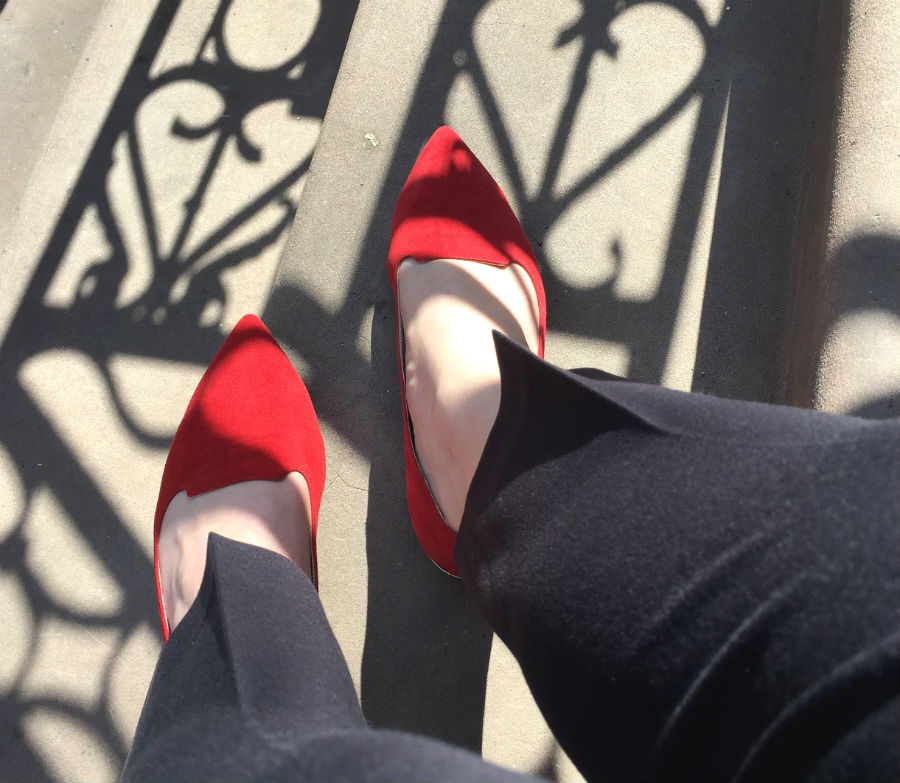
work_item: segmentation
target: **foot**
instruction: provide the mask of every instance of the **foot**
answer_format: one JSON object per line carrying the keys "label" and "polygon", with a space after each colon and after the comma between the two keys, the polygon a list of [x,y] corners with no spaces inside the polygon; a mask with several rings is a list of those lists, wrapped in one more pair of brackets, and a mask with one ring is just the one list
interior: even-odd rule
{"label": "foot", "polygon": [[398,297],[405,342],[406,400],[413,427],[416,451],[435,500],[449,527],[458,531],[470,485],[499,408],[500,396],[500,375],[491,331],[495,330],[536,352],[539,339],[539,309],[534,287],[526,271],[515,264],[502,268],[470,261],[442,259],[420,264],[409,258],[401,263],[398,272]]}
{"label": "foot", "polygon": [[292,560],[311,577],[310,534],[311,506],[306,479],[299,472],[292,472],[280,481],[246,481],[190,498],[183,490],[174,497],[164,515],[159,536],[159,564],[161,589],[170,632],[178,624],[197,596],[205,569],[207,538],[211,532],[239,541],[272,550]]}

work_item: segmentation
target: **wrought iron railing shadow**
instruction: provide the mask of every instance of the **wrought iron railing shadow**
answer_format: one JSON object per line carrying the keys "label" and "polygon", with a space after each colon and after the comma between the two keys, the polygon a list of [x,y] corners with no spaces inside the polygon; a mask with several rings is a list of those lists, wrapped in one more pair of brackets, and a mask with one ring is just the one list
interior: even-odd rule
{"label": "wrought iron railing shadow", "polygon": [[[392,299],[383,271],[393,204],[423,142],[438,125],[451,124],[476,136],[476,149],[505,188],[536,251],[548,293],[550,329],[566,339],[619,345],[630,378],[651,383],[664,382],[690,266],[699,252],[706,268],[695,365],[687,365],[687,387],[754,399],[773,399],[777,388],[777,353],[783,323],[793,221],[803,170],[819,5],[811,0],[766,19],[763,9],[686,0],[657,3],[597,0],[550,11],[542,4],[514,4],[500,0],[447,2],[424,59],[398,141],[339,305],[326,307],[298,282],[276,287],[265,310],[279,335],[302,361],[317,410],[340,439],[369,462],[366,529],[368,576],[366,633],[361,678],[363,709],[374,724],[424,732],[477,749],[482,745],[482,712],[490,639],[465,596],[424,563],[405,516]],[[661,172],[684,170],[663,225],[648,229],[662,234],[660,272],[651,292],[629,297],[618,287],[625,262],[638,263],[616,232],[640,224],[642,203],[625,203],[603,229],[611,241],[600,251],[590,251],[613,271],[599,282],[573,285],[570,272],[596,260],[568,259],[553,249],[552,237],[579,199],[594,195],[689,112],[693,113],[684,146],[671,153],[649,152]],[[696,71],[651,112],[630,111],[631,130],[576,176],[562,174],[569,154],[584,156],[585,132],[577,117],[589,108],[599,78],[595,64],[618,57],[616,24],[638,9],[662,9],[691,35],[693,51],[682,51],[680,37],[643,52],[650,59],[642,74],[653,80],[680,57],[696,55]],[[523,105],[508,106],[515,79],[531,80],[536,115],[549,115],[550,136],[538,138],[514,116]],[[540,93],[543,64],[565,47],[576,47],[563,95]],[[523,53],[510,42],[526,24],[548,27],[552,44]],[[503,27],[507,35],[496,48],[480,49],[478,37],[491,27]],[[657,201],[661,193],[650,178],[645,202]],[[353,348],[372,329],[365,355]],[[724,325],[722,311],[736,304],[737,310]],[[457,98],[461,79],[468,85],[465,99]]]}
{"label": "wrought iron railing shadow", "polygon": [[[172,434],[147,425],[118,383],[112,366],[115,357],[136,357],[199,367],[207,363],[222,340],[221,321],[235,289],[224,280],[233,270],[278,250],[293,219],[317,130],[324,116],[357,3],[323,3],[317,19],[291,20],[291,30],[308,26],[294,52],[266,51],[266,40],[257,40],[263,65],[250,65],[229,31],[229,14],[235,13],[236,0],[221,0],[204,20],[193,11],[200,46],[173,66],[159,56],[178,21],[179,4],[159,3],[47,243],[0,348],[3,469],[11,473],[5,486],[19,487],[0,535],[0,572],[13,592],[22,626],[13,630],[23,645],[8,661],[0,704],[0,752],[4,759],[2,779],[44,780],[65,774],[65,759],[79,753],[101,753],[107,769],[122,769],[130,740],[110,690],[118,653],[137,632],[156,634],[151,565],[145,540],[139,540],[122,518],[121,504],[111,497],[60,422],[75,411],[59,410],[51,417],[26,384],[34,358],[75,354],[99,386],[79,392],[108,397],[113,419],[103,425],[137,448],[164,451]],[[112,581],[120,599],[92,610],[66,601],[47,581],[73,567],[61,551],[58,561],[36,561],[32,514],[35,504],[48,496],[73,527],[71,534]],[[39,661],[55,652],[41,649],[54,631],[76,635],[82,628],[114,651],[107,660],[49,663],[70,681],[96,680],[100,692],[91,697],[40,684]],[[286,121],[303,125],[310,143],[286,154],[254,123],[273,106]],[[35,740],[63,722],[76,733],[57,735],[58,750],[49,739]],[[170,159],[152,154],[171,142],[183,144],[179,156]],[[96,230],[92,241],[78,246],[80,229],[89,222]],[[185,197],[174,210],[165,203],[174,187]],[[80,256],[74,280],[66,278],[73,253]],[[62,747],[74,737],[85,737],[85,749]],[[135,465],[113,464],[108,468],[127,475]],[[50,729],[34,729],[37,714],[49,721]],[[70,399],[78,399],[79,389],[67,389]],[[223,202],[221,193],[241,190]]]}
{"label": "wrought iron railing shadow", "polygon": [[[804,106],[785,114],[785,107],[809,85],[818,3],[806,0],[777,11],[684,0],[657,3],[583,0],[567,20],[549,18],[555,44],[536,58],[566,47],[578,48],[545,150],[532,154],[493,83],[487,59],[504,55],[478,49],[479,16],[509,6],[504,0],[449,0],[437,27],[392,161],[340,307],[332,312],[299,288],[276,289],[266,307],[271,326],[305,364],[304,374],[322,420],[370,463],[366,533],[368,600],[362,683],[363,707],[372,723],[428,732],[471,747],[479,747],[490,636],[457,586],[441,581],[421,563],[404,509],[392,303],[383,270],[393,203],[423,141],[436,126],[451,120],[451,96],[460,78],[468,80],[511,199],[538,254],[548,294],[551,328],[562,335],[622,345],[630,377],[647,382],[662,381],[713,172],[725,160],[718,184],[694,388],[765,399],[771,394],[775,371],[753,353],[753,339],[765,345],[780,328],[778,306],[757,319],[740,314],[722,334],[721,309],[734,300],[734,281],[749,271],[770,281],[750,296],[757,301],[784,289],[788,266],[776,250],[788,247],[795,194],[754,212],[735,230],[735,209],[746,215],[753,198],[734,206],[742,187],[758,188],[757,201],[802,180]],[[22,511],[0,543],[0,570],[20,583],[34,626],[54,617],[90,629],[113,629],[121,641],[155,621],[147,554],[69,443],[21,383],[21,368],[33,357],[62,348],[83,354],[103,380],[123,431],[146,448],[164,449],[169,436],[147,427],[130,413],[110,371],[111,357],[124,354],[204,366],[222,341],[217,319],[229,302],[223,276],[278,244],[298,205],[289,191],[310,165],[305,156],[196,240],[198,216],[226,149],[235,149],[249,167],[264,155],[244,126],[250,112],[269,101],[291,100],[293,115],[322,119],[353,13],[351,5],[324,3],[316,30],[302,51],[274,69],[248,69],[233,61],[223,28],[232,0],[223,0],[193,62],[156,73],[153,64],[173,21],[174,7],[161,3],[29,285],[0,351],[2,439],[24,491]],[[615,284],[630,252],[611,225],[604,261],[613,271],[600,282],[577,286],[567,277],[567,260],[554,254],[552,237],[570,210],[656,141],[689,108],[694,113],[687,145],[673,156],[685,170],[664,237],[660,275],[650,295],[626,298]],[[600,59],[618,56],[614,24],[645,5],[666,8],[694,32],[698,57],[696,72],[619,142],[578,176],[563,177]],[[151,96],[182,82],[201,84],[218,96],[222,107],[208,123],[173,115],[171,137],[210,146],[195,187],[165,248],[160,236],[135,118]],[[46,485],[122,591],[121,608],[112,613],[73,613],[53,597],[29,563],[25,524],[30,499]],[[4,695],[0,723],[10,728],[1,751],[19,778],[47,779],[53,775],[21,726],[35,709],[54,711],[87,726],[119,767],[128,751],[103,697],[89,710],[76,701],[30,695],[23,687],[37,650],[28,650]],[[153,275],[140,293],[123,306],[119,296],[134,261],[108,188],[116,154],[129,158]],[[73,286],[78,293],[67,307],[49,306],[45,298],[88,211],[97,215],[107,251]],[[442,625],[437,635],[397,640],[397,628],[418,628],[440,615]],[[775,161],[760,167],[758,141],[774,134],[783,140]],[[374,308],[370,357],[353,350]],[[765,227],[769,232],[762,255],[740,245]],[[761,63],[783,57],[786,73],[763,72]],[[764,219],[774,208],[787,216],[766,227]],[[659,51],[657,55],[660,71],[677,52]],[[263,228],[252,222],[266,210],[274,216]],[[410,643],[412,652],[398,658],[397,644]],[[624,209],[618,217],[624,227],[634,214]],[[542,771],[554,772],[552,751]],[[397,459],[382,459],[389,443]]]}

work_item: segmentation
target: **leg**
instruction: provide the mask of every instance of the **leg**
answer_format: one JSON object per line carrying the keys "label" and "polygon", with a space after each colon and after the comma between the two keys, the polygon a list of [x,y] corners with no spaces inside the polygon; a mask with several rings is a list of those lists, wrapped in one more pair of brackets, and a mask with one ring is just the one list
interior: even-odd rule
{"label": "leg", "polygon": [[293,562],[273,552],[214,535],[209,536],[207,565],[197,597],[163,648],[122,777],[125,781],[154,780],[529,780],[489,764],[473,754],[430,739],[366,727],[352,681],[311,582]]}
{"label": "leg", "polygon": [[537,303],[529,278],[519,266],[502,268],[443,258],[425,265],[406,260],[399,267],[400,306],[406,343],[406,390],[409,413],[422,435],[415,444],[435,498],[449,526],[458,530],[467,492],[498,409],[500,398],[499,373],[490,333],[495,328],[536,351],[538,342]]}
{"label": "leg", "polygon": [[311,582],[314,522],[324,482],[324,450],[311,400],[287,359],[260,321],[248,315],[234,328],[202,379],[175,436],[165,468],[155,522],[158,592],[164,634],[175,628],[160,657],[124,773],[125,780],[198,779],[271,780],[370,779],[424,780],[437,778],[500,780],[517,776],[484,763],[479,757],[434,741],[366,728],[349,674]]}
{"label": "leg", "polygon": [[122,780],[252,779],[283,763],[293,744],[311,734],[363,728],[364,724],[351,680],[310,581],[292,562],[272,552],[213,534],[209,536],[205,571],[197,597],[163,648],[137,728],[134,744]]}
{"label": "leg", "polygon": [[[463,262],[434,262],[400,268],[400,302],[407,348],[407,397],[420,459],[449,525],[458,527],[457,566],[480,608],[520,661],[539,704],[564,747],[589,778],[686,778],[838,776],[897,776],[898,588],[898,427],[794,410],[716,400],[594,376],[594,381],[561,372],[506,339],[498,341],[501,372],[478,358],[472,371],[465,357],[485,353],[472,345],[519,312],[510,334],[527,344],[527,301],[511,302],[509,290],[491,298],[476,319],[460,304],[472,289],[439,271],[442,263],[483,271],[484,267]],[[488,442],[465,501],[467,446]],[[483,423],[496,419],[490,439]],[[459,523],[452,510],[466,505]],[[413,275],[428,282],[409,286]]]}
{"label": "leg", "polygon": [[498,633],[515,653],[541,707],[562,744],[589,778],[693,779],[833,777],[871,779],[898,776],[900,658],[897,553],[900,548],[900,425],[683,394],[615,380],[589,380],[559,371],[503,338],[497,340],[503,381],[501,409],[472,485],[457,544],[457,563],[468,588]]}

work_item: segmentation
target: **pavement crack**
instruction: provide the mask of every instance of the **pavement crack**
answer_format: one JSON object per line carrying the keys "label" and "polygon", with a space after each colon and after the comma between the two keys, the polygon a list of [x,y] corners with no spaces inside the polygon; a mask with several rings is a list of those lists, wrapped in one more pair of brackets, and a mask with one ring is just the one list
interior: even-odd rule
{"label": "pavement crack", "polygon": [[379,497],[385,497],[400,501],[404,501],[406,500],[405,496],[398,495],[394,493],[377,491],[368,486],[357,486],[342,475],[339,472],[336,477],[345,486],[350,489]]}

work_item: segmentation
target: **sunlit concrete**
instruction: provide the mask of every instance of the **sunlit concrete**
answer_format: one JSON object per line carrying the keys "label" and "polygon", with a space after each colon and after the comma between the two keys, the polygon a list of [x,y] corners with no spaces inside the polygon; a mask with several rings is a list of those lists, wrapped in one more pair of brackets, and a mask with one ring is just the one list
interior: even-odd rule
{"label": "sunlit concrete", "polygon": [[900,40],[890,32],[900,26],[900,9],[892,2],[850,2],[846,41],[843,54],[834,150],[835,172],[824,271],[821,348],[818,357],[813,401],[816,407],[842,413],[865,412],[869,416],[892,417],[900,416],[900,198],[900,156],[897,151],[900,98],[896,76],[900,67]]}
{"label": "sunlit concrete", "polygon": [[[571,781],[580,777],[551,736],[510,653],[492,636],[460,586],[426,561],[409,527],[404,490],[393,306],[383,267],[392,205],[421,146],[437,124],[452,123],[502,184],[534,244],[548,285],[548,356],[564,366],[596,366],[638,380],[727,395],[882,415],[899,390],[900,324],[891,292],[900,232],[896,130],[898,111],[896,8],[849,1],[846,17],[827,19],[816,0],[759,8],[720,0],[646,4],[486,0],[449,4],[437,1],[362,2],[343,58],[353,5],[281,0],[260,13],[253,0],[188,0],[183,3],[9,0],[0,15],[0,315],[0,620],[7,632],[0,661],[0,754],[8,778],[115,780],[125,758],[160,644],[151,569],[151,520],[167,446],[195,384],[228,328],[245,312],[262,313],[310,387],[328,449],[328,478],[319,525],[320,594],[371,723],[441,736],[511,767]],[[791,279],[796,249],[807,247],[812,224],[830,227],[814,266],[824,284],[808,290]],[[784,390],[785,366],[798,351],[810,369],[807,399]],[[832,164],[834,193],[811,209],[807,173]],[[839,31],[840,67],[830,69],[817,50],[831,28]],[[824,78],[834,79],[834,112],[817,98]],[[819,111],[836,131],[811,144]],[[793,317],[797,290],[816,319]]]}
{"label": "sunlit concrete", "polygon": [[302,189],[353,12],[351,5],[325,19],[317,0],[270,3],[263,15],[251,1],[192,0],[179,4],[11,0],[0,14],[0,223],[5,238],[0,251],[0,417],[0,609],[6,634],[0,672],[0,692],[5,705],[0,741],[5,776],[11,779],[115,780],[121,771],[160,647],[152,570],[152,517],[168,443],[206,364],[231,326],[246,312],[262,312]]}
{"label": "sunlit concrete", "polygon": [[[461,134],[502,185],[535,247],[548,290],[548,357],[565,366],[595,366],[642,381],[764,401],[782,400],[792,262],[809,158],[828,151],[809,147],[817,78],[821,78],[819,6],[814,2],[778,8],[775,17],[740,4],[601,4],[492,1],[460,4],[397,2],[386,19],[377,3],[364,2],[359,10],[298,214],[264,314],[307,379],[324,427],[330,465],[321,518],[322,598],[372,723],[427,733],[484,751],[485,757],[519,769],[577,780],[577,774],[554,743],[509,655],[495,638],[491,645],[464,594],[425,560],[410,530],[405,506],[393,309],[384,263],[393,202],[420,148],[437,125],[450,124]],[[472,681],[485,683],[480,695],[459,690]],[[364,537],[365,549],[345,544]]]}

